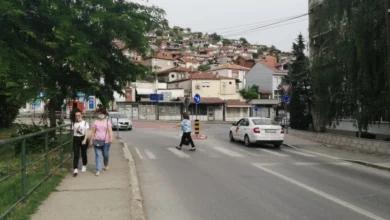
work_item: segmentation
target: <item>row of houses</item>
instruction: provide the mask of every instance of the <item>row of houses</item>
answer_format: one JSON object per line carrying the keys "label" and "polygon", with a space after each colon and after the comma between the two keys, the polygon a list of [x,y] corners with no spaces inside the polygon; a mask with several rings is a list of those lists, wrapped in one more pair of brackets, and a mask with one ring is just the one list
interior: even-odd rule
{"label": "row of houses", "polygon": [[[195,51],[191,51],[181,45],[170,43],[162,42],[160,46],[153,48],[158,51],[152,56],[142,57],[135,51],[128,51],[120,41],[114,41],[114,46],[122,50],[130,61],[153,67],[155,71],[152,81],[144,81],[128,82],[124,90],[125,97],[115,93],[113,102],[110,110],[121,112],[134,120],[177,120],[181,118],[181,113],[185,111],[189,112],[192,118],[197,118],[203,121],[235,121],[242,117],[255,115],[274,118],[278,112],[283,115],[283,110],[279,108],[280,101],[279,86],[287,72],[284,68],[284,64],[277,61],[275,57],[268,55],[258,59],[253,59],[253,54],[258,48],[253,46],[245,48],[238,46],[213,46],[205,48],[199,48]],[[76,106],[86,111],[91,111],[95,110],[100,101],[93,96],[87,97],[80,96],[77,104],[67,105],[67,111]],[[246,100],[240,95],[240,90],[251,87],[253,85],[259,85],[258,99]],[[25,110],[31,110],[38,111],[43,110],[45,104],[39,105],[39,101],[25,105]],[[196,105],[191,98],[198,93],[201,97],[201,103]],[[183,104],[185,97],[190,97],[191,102],[188,107]],[[198,70],[201,65],[210,66],[210,70],[202,71]],[[162,95],[162,100],[153,100],[157,93]],[[259,111],[254,111],[254,106],[258,107]],[[205,41],[197,41],[203,43]]]}

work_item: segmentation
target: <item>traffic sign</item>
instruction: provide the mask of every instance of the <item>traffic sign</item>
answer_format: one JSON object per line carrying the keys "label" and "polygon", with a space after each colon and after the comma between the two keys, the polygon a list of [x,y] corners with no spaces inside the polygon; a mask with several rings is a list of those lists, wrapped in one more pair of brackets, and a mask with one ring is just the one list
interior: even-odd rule
{"label": "traffic sign", "polygon": [[281,84],[281,86],[285,93],[289,93],[290,89],[291,91],[292,84]]}
{"label": "traffic sign", "polygon": [[184,105],[187,106],[189,106],[190,102],[190,101],[189,97],[185,97],[184,101]]}
{"label": "traffic sign", "polygon": [[195,104],[199,104],[201,102],[201,98],[199,94],[195,94],[194,99]]}
{"label": "traffic sign", "polygon": [[159,101],[163,100],[163,94],[150,94],[150,100],[153,101]]}
{"label": "traffic sign", "polygon": [[291,100],[291,97],[288,95],[286,94],[282,96],[282,98],[283,102],[288,104]]}
{"label": "traffic sign", "polygon": [[260,108],[256,105],[256,107],[255,105],[253,109],[255,109],[253,110],[257,112],[259,109]]}

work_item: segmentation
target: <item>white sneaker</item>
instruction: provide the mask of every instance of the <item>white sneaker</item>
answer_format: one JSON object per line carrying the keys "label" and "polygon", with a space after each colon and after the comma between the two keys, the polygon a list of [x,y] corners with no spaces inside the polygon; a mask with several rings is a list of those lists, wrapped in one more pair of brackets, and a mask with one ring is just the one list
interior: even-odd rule
{"label": "white sneaker", "polygon": [[78,172],[78,169],[74,169],[73,177],[74,175],[74,177],[77,176]]}
{"label": "white sneaker", "polygon": [[95,174],[95,176],[99,176],[100,174],[100,172],[98,170]]}
{"label": "white sneaker", "polygon": [[86,166],[82,166],[82,168],[81,172],[86,172],[87,169]]}

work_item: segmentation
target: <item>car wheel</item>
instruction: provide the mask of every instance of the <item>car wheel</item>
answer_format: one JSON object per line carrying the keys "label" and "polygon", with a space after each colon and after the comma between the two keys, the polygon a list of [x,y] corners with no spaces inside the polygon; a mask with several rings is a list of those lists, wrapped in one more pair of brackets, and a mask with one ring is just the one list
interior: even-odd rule
{"label": "car wheel", "polygon": [[133,129],[131,128],[133,127],[127,129],[131,131]]}
{"label": "car wheel", "polygon": [[229,137],[231,142],[235,141],[235,140],[231,131],[230,130]]}
{"label": "car wheel", "polygon": [[276,143],[278,144],[274,144],[275,149],[276,148],[280,148],[281,147],[281,143]]}
{"label": "car wheel", "polygon": [[244,142],[246,147],[249,147],[251,145],[250,140],[248,136],[249,135],[245,135]]}

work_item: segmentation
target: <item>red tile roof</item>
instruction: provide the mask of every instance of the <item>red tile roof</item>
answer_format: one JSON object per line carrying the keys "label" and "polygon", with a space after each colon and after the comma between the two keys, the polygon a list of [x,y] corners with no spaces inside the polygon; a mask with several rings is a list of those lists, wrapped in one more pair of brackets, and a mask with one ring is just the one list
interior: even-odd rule
{"label": "red tile roof", "polygon": [[198,73],[191,74],[189,78],[194,80],[201,79],[220,80],[218,79],[235,79],[231,77],[229,77],[221,76],[206,72],[200,72]]}
{"label": "red tile roof", "polygon": [[191,72],[191,69],[183,67],[175,67],[173,68],[168,69],[161,71],[157,72],[157,75],[170,74],[168,73],[175,72]]}
{"label": "red tile roof", "polygon": [[[201,99],[201,103],[199,104],[221,104],[225,102],[221,99],[217,97],[202,97]],[[179,97],[180,101],[183,102],[184,102],[185,97],[184,99],[184,97]],[[189,102],[194,104],[194,101],[191,97]]]}
{"label": "red tile roof", "polygon": [[243,66],[232,64],[225,64],[223,65],[210,70],[208,71],[214,71],[226,69],[239,70],[244,70],[248,71],[251,69]]}
{"label": "red tile roof", "polygon": [[251,105],[250,105],[245,102],[229,101],[226,102],[226,103],[228,107],[232,106],[235,107],[233,106],[247,107],[251,107]]}
{"label": "red tile roof", "polygon": [[276,68],[274,63],[269,63],[266,61],[263,60],[258,62],[260,63],[267,67],[275,72],[282,73],[288,73],[288,70],[281,70],[277,68]]}
{"label": "red tile roof", "polygon": [[170,60],[175,60],[173,57],[171,52],[167,51],[160,51],[156,56],[157,59]]}
{"label": "red tile roof", "polygon": [[215,80],[228,79],[235,80],[235,78],[222,76],[217,75],[207,72],[196,72],[198,73],[193,73],[188,76],[188,78],[177,80],[169,82],[167,83],[172,83],[184,81],[191,80]]}
{"label": "red tile roof", "polygon": [[181,60],[187,63],[197,63],[200,62],[195,59],[196,58],[183,57],[179,59],[181,59]]}

